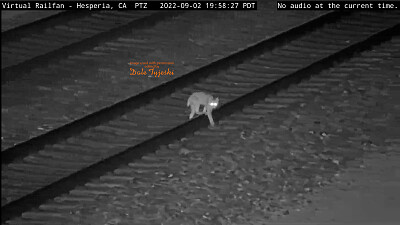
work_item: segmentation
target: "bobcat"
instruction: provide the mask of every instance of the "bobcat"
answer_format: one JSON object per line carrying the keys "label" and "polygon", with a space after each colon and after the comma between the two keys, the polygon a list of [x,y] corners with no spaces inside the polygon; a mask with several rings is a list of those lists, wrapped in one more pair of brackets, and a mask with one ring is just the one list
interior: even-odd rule
{"label": "bobcat", "polygon": [[[189,118],[190,119],[192,119],[195,113],[199,115],[207,114],[208,117],[211,125],[213,126],[215,125],[212,116],[212,110],[216,108],[217,107],[219,102],[219,98],[214,99],[212,95],[202,92],[195,92],[188,98],[187,105],[191,107],[191,112]],[[204,107],[202,112],[199,112],[200,106],[201,105],[205,106]]]}

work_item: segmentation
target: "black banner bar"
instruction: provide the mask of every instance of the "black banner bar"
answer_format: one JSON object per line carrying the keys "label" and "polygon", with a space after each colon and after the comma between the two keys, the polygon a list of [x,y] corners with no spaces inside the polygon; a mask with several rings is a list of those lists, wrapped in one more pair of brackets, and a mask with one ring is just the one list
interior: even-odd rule
{"label": "black banner bar", "polygon": [[1,1],[1,10],[257,10],[257,1]]}
{"label": "black banner bar", "polygon": [[400,10],[400,1],[277,1],[277,10]]}

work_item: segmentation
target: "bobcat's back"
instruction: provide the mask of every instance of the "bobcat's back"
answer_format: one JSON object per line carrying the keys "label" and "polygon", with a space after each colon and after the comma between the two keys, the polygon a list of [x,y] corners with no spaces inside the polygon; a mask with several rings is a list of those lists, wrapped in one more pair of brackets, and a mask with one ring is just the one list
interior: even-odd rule
{"label": "bobcat's back", "polygon": [[189,97],[187,102],[187,106],[190,106],[192,104],[207,105],[210,100],[210,99],[214,98],[212,96],[203,92],[195,92]]}

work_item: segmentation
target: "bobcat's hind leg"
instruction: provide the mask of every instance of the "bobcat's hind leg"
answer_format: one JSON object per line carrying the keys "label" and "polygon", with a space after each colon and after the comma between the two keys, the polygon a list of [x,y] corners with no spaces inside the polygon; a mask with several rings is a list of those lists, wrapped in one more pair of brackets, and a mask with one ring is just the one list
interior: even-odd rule
{"label": "bobcat's hind leg", "polygon": [[189,116],[189,119],[192,119],[195,113],[195,110],[193,106],[191,105],[190,104],[191,112]]}

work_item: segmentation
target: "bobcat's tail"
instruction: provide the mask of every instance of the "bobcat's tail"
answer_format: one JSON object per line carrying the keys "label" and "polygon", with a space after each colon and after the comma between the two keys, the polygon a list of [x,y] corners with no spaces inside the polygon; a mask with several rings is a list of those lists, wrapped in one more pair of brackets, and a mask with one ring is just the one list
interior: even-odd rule
{"label": "bobcat's tail", "polygon": [[190,105],[190,97],[187,102],[187,107],[191,106]]}

